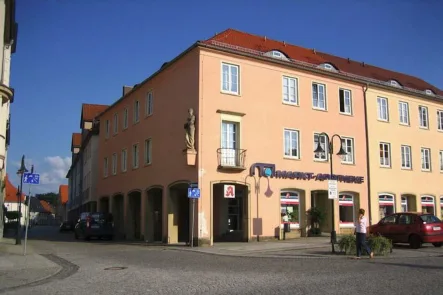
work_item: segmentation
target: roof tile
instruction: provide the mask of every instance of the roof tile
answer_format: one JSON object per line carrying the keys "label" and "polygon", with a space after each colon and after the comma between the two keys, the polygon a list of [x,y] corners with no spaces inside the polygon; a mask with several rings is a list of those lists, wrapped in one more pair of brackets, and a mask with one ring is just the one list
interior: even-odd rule
{"label": "roof tile", "polygon": [[68,200],[68,185],[60,185],[59,188],[59,192],[60,200],[62,205],[66,204]]}
{"label": "roof tile", "polygon": [[[17,192],[18,194],[18,189],[10,182],[9,177],[10,176],[6,175],[4,180],[5,182],[5,192],[6,194],[4,202],[13,203],[17,203],[18,201]],[[25,200],[25,196],[22,192],[22,196],[21,197],[23,203]]]}
{"label": "roof tile", "polygon": [[390,80],[397,80],[402,86],[412,88],[416,90],[423,91],[429,89],[440,95],[443,95],[443,90],[436,87],[419,78],[382,68],[336,56],[314,50],[301,47],[278,41],[273,40],[260,36],[247,33],[232,29],[228,29],[223,32],[218,34],[211,38],[207,39],[204,43],[210,44],[212,40],[225,43],[230,45],[263,52],[267,52],[273,50],[281,51],[291,59],[318,65],[325,63],[330,63],[334,65],[341,71],[368,78],[375,79],[386,82]]}

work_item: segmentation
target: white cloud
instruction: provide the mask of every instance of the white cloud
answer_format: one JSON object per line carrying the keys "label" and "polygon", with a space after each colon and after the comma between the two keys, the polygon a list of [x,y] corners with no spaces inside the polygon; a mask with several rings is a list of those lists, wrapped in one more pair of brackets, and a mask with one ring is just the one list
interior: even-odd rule
{"label": "white cloud", "polygon": [[65,157],[63,158],[59,156],[48,156],[50,157],[45,157],[44,161],[49,165],[49,170],[40,174],[41,183],[44,185],[47,184],[60,184],[66,180],[66,175],[71,165],[71,157]]}

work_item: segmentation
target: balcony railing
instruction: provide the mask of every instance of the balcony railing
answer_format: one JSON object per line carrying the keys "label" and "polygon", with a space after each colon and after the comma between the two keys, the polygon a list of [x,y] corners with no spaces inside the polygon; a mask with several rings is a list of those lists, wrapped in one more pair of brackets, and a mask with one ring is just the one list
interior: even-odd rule
{"label": "balcony railing", "polygon": [[217,151],[218,165],[218,169],[246,170],[245,166],[246,150],[240,149],[222,148],[218,148]]}

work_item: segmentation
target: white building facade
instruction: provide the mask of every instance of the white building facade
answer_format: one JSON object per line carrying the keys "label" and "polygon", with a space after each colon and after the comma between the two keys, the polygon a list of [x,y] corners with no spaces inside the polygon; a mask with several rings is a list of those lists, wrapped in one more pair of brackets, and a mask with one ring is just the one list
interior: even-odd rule
{"label": "white building facade", "polygon": [[[0,156],[0,209],[4,206],[5,190],[4,179],[6,175],[6,168],[7,152],[10,141],[10,105],[13,101],[14,97],[14,91],[10,86],[11,55],[15,52],[16,48],[18,24],[15,21],[15,0],[0,0],[0,99]],[[0,210],[0,240],[3,236],[3,230],[4,226],[3,221],[3,210]]]}

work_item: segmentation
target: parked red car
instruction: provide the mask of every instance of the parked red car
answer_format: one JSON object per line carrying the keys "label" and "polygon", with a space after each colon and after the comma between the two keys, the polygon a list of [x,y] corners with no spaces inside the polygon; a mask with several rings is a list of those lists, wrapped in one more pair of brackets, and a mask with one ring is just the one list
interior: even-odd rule
{"label": "parked red car", "polygon": [[377,223],[369,227],[369,234],[380,235],[390,239],[394,243],[409,243],[411,248],[416,249],[420,248],[423,243],[431,243],[436,247],[441,247],[443,244],[443,222],[433,214],[409,212],[405,212],[401,213],[397,213],[386,216]]}

